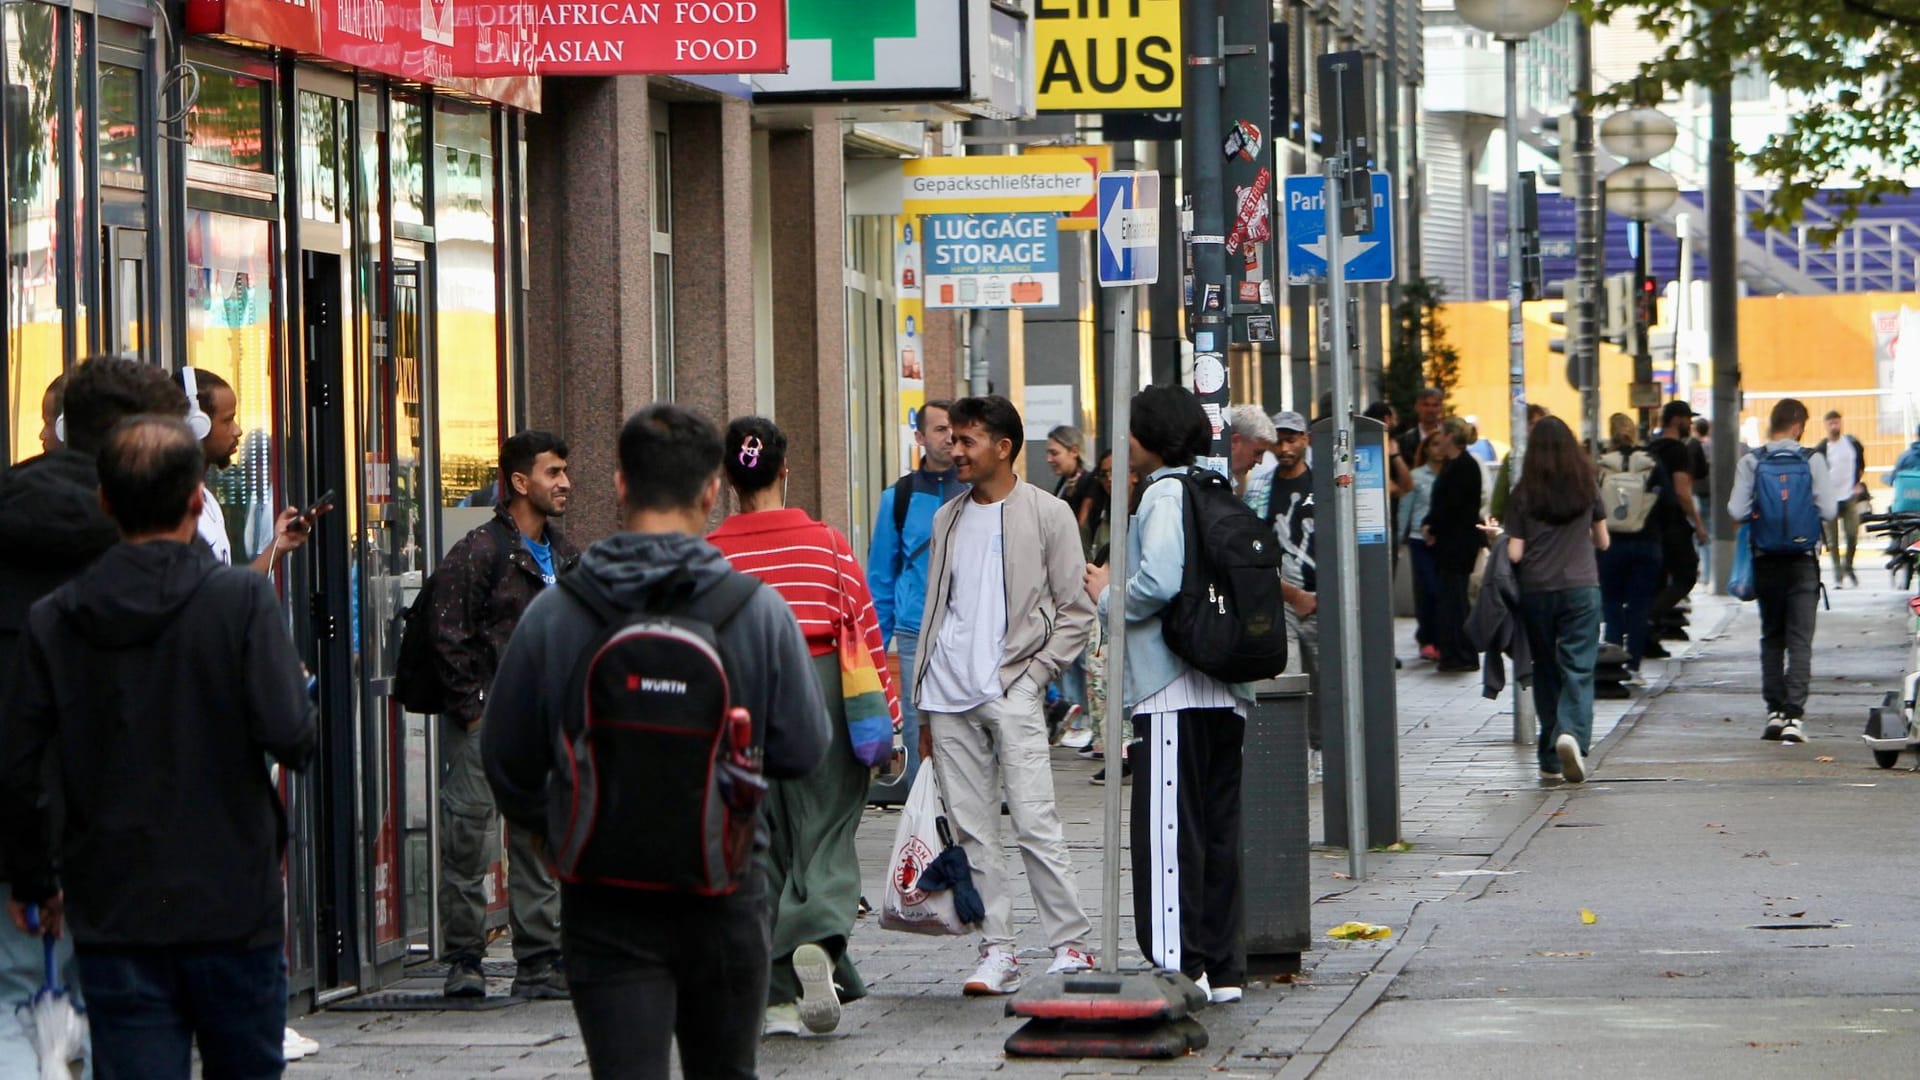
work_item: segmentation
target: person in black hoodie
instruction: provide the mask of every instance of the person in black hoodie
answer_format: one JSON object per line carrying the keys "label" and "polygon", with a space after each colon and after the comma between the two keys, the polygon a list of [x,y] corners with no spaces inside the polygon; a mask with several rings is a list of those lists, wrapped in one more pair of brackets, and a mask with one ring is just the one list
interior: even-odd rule
{"label": "person in black hoodie", "polygon": [[1433,552],[1439,575],[1434,617],[1440,655],[1439,672],[1477,672],[1476,655],[1466,632],[1470,580],[1479,554],[1486,546],[1479,530],[1482,478],[1478,463],[1465,449],[1473,439],[1466,423],[1451,416],[1443,422],[1441,434],[1431,437],[1427,444],[1430,457],[1446,461],[1434,485],[1429,512],[1423,524],[1428,545]]}
{"label": "person in black hoodie", "polygon": [[[315,722],[274,588],[265,577],[223,566],[197,538],[204,456],[190,428],[172,417],[138,415],[115,426],[99,456],[100,498],[124,540],[32,608],[0,750],[0,830],[13,874],[9,910],[16,926],[27,929],[27,905],[38,905],[42,924],[55,935],[71,930],[88,1001],[95,1076],[188,1077],[195,1040],[208,1076],[266,1076],[280,1073],[287,993],[280,863],[286,834],[284,810],[269,779],[268,756],[289,768],[302,768],[314,749]],[[54,843],[48,807],[58,797],[64,816]]]}
{"label": "person in black hoodie", "polygon": [[[756,867],[730,896],[710,897],[562,881],[562,944],[576,1014],[594,1077],[666,1077],[675,1036],[687,1076],[752,1077],[765,1014],[770,966],[772,910],[762,872],[769,836],[763,822],[756,824]],[[656,589],[671,577],[691,575],[694,600],[736,573],[720,550],[702,538],[719,493],[723,443],[713,423],[680,407],[661,402],[630,416],[619,437],[616,489],[625,515],[623,531],[588,548],[574,573],[618,610],[643,610]],[[535,836],[548,836],[548,800],[571,790],[554,772],[567,767],[558,757],[563,723],[579,726],[583,704],[569,693],[570,673],[601,632],[601,619],[565,589],[548,589],[528,606],[501,660],[481,725],[481,753],[498,807],[509,822]],[[772,589],[761,587],[717,633],[728,667],[729,698],[752,716],[755,744],[764,747],[764,775],[785,780],[810,774],[830,747],[828,721],[804,639],[788,604]]]}
{"label": "person in black hoodie", "polygon": [[[0,476],[0,701],[12,701],[18,645],[33,604],[84,569],[119,540],[118,529],[99,504],[95,455],[113,426],[126,416],[142,413],[185,414],[186,398],[159,367],[117,358],[97,358],[82,362],[64,382],[59,411],[43,426],[60,431],[47,452],[18,463]],[[32,1072],[34,1052],[6,1004],[25,1000],[42,982],[42,951],[37,936],[22,935],[0,925],[0,1077]],[[71,942],[64,938],[58,944],[64,980],[73,980]],[[0,851],[0,884],[9,879],[4,853]],[[0,731],[11,721],[11,708],[0,709]]]}

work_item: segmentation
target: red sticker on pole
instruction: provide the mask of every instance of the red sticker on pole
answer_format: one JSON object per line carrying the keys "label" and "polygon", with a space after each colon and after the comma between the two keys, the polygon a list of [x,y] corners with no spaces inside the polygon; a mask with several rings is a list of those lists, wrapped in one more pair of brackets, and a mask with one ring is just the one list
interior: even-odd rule
{"label": "red sticker on pole", "polygon": [[443,0],[456,5],[454,72],[462,76],[537,75],[545,76],[773,74],[786,72],[787,18],[782,0],[641,0],[588,3],[547,0]]}
{"label": "red sticker on pole", "polygon": [[1229,252],[1238,252],[1242,244],[1263,242],[1271,237],[1270,217],[1268,193],[1271,183],[1271,172],[1264,167],[1259,170],[1252,185],[1236,187],[1237,204],[1235,225],[1227,237],[1226,245]]}

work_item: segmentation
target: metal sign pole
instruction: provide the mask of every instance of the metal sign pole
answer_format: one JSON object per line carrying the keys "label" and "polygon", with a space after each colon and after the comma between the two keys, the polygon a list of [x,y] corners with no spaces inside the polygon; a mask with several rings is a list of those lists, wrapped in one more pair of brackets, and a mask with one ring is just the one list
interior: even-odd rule
{"label": "metal sign pole", "polygon": [[1109,446],[1113,455],[1112,491],[1109,502],[1109,569],[1118,568],[1108,592],[1106,716],[1103,739],[1106,780],[1104,795],[1104,874],[1101,967],[1108,974],[1118,974],[1121,878],[1122,789],[1124,785],[1127,717],[1123,690],[1126,590],[1131,476],[1128,459],[1131,398],[1138,384],[1135,329],[1138,286],[1132,285],[1108,289],[1109,322],[1113,333]]}
{"label": "metal sign pole", "polygon": [[[1353,428],[1354,372],[1348,352],[1347,293],[1343,228],[1346,161],[1343,154],[1323,160],[1327,287],[1330,296],[1333,387],[1332,418],[1334,425],[1335,515],[1338,523],[1335,568],[1341,596],[1352,606],[1359,594],[1354,432]],[[1341,619],[1338,646],[1342,657],[1340,693],[1346,744],[1349,872],[1355,881],[1366,878],[1367,834],[1366,768],[1359,629],[1356,619]],[[1371,199],[1371,187],[1363,196]]]}

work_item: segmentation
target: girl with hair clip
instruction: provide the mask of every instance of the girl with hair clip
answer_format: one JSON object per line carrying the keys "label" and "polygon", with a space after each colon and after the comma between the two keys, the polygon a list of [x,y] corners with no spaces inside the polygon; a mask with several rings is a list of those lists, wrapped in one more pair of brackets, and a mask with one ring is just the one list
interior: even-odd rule
{"label": "girl with hair clip", "polygon": [[842,1002],[864,997],[867,990],[846,949],[862,893],[854,836],[866,802],[872,762],[862,762],[849,729],[843,674],[846,654],[876,668],[894,733],[900,729],[899,705],[866,580],[843,533],[786,504],[788,437],[765,417],[741,417],[727,427],[723,463],[740,508],[707,537],[737,569],[765,581],[788,602],[808,644],[818,688],[830,714],[833,742],[823,763],[806,779],[774,781],[763,808],[770,836],[768,893],[775,905],[766,1034],[829,1033],[839,1024]]}

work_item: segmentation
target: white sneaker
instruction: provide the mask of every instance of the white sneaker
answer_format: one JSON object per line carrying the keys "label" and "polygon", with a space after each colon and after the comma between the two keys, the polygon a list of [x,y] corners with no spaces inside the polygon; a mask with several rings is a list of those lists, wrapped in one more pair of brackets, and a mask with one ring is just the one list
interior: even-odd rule
{"label": "white sneaker", "polygon": [[1072,728],[1062,738],[1060,743],[1062,747],[1078,750],[1089,748],[1092,742],[1093,735],[1090,727]]}
{"label": "white sneaker", "polygon": [[800,998],[797,1006],[799,1018],[810,1031],[820,1035],[830,1032],[837,1027],[841,1017],[841,1006],[832,980],[833,962],[825,950],[816,944],[808,943],[797,947],[792,956],[792,965],[800,987]]}
{"label": "white sneaker", "polygon": [[283,1058],[289,1062],[302,1059],[320,1051],[320,1045],[317,1041],[302,1035],[290,1027],[285,1027],[283,1034]]}
{"label": "white sneaker", "polygon": [[1575,737],[1570,734],[1560,734],[1555,741],[1555,750],[1561,763],[1563,779],[1571,783],[1580,783],[1586,779],[1586,768],[1584,758]]}
{"label": "white sneaker", "polygon": [[973,975],[964,985],[963,992],[966,996],[1001,996],[1013,994],[1020,989],[1021,983],[1017,958],[1011,951],[995,948],[988,951]]}
{"label": "white sneaker", "polygon": [[1784,743],[1800,744],[1806,741],[1802,729],[1800,719],[1786,719],[1780,734],[1780,740]]}
{"label": "white sneaker", "polygon": [[787,1036],[798,1037],[805,1031],[798,1004],[789,1003],[767,1007],[763,1037]]}
{"label": "white sneaker", "polygon": [[1081,950],[1067,945],[1055,950],[1054,960],[1046,971],[1048,975],[1074,974],[1092,970],[1095,966],[1094,958]]}
{"label": "white sneaker", "polygon": [[1209,993],[1209,1003],[1215,1005],[1227,1004],[1240,1002],[1243,998],[1243,988],[1236,986],[1224,986],[1217,988],[1210,988]]}
{"label": "white sneaker", "polygon": [[1768,714],[1762,738],[1769,741],[1778,741],[1782,738],[1785,726],[1787,722],[1783,714],[1778,711],[1773,711]]}

